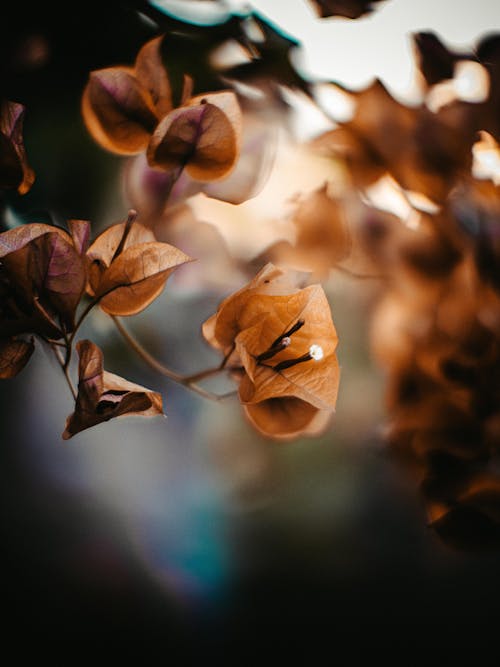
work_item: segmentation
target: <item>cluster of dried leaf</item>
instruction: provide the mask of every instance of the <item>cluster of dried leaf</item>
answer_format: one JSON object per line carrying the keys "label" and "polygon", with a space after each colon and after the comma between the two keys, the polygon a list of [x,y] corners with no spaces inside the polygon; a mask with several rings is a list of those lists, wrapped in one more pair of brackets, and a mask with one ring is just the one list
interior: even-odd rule
{"label": "cluster of dried leaf", "polygon": [[[133,217],[104,231],[89,245],[89,223],[70,220],[67,231],[37,222],[0,233],[0,378],[14,377],[25,365],[33,352],[33,335],[53,350],[71,386],[70,363],[75,345],[79,355],[78,391],[73,390],[76,404],[63,436],[67,438],[88,427],[125,414],[162,414],[161,395],[104,371],[102,351],[91,341],[74,341],[83,318],[97,305],[112,317],[134,350],[149,364],[172,379],[208,396],[195,382],[215,373],[227,372],[238,385],[239,397],[248,420],[265,436],[285,439],[324,430],[335,408],[339,382],[336,333],[322,285],[296,286],[287,269],[295,267],[323,278],[333,268],[376,279],[380,296],[370,328],[374,355],[387,374],[388,441],[418,474],[429,512],[429,522],[448,542],[471,546],[481,541],[500,543],[500,477],[497,472],[500,437],[500,296],[498,224],[500,213],[500,38],[496,34],[482,40],[473,54],[452,53],[431,33],[416,34],[415,43],[421,71],[422,103],[409,108],[394,99],[379,80],[357,93],[333,83],[327,84],[354,107],[352,116],[312,142],[311,149],[343,165],[343,189],[330,182],[298,199],[292,217],[295,241],[278,239],[249,265],[260,270],[246,286],[224,300],[202,327],[204,338],[223,355],[220,365],[192,376],[180,376],[155,361],[127,332],[117,318],[142,312],[161,292],[170,273],[191,258],[155,235],[155,221],[169,216],[172,201],[185,201],[213,181],[223,184],[215,197],[237,204],[250,195],[249,183],[261,168],[254,156],[245,168],[245,185],[236,196],[227,185],[227,178],[246,158],[242,133],[250,103],[240,83],[255,90],[286,119],[286,89],[298,91],[320,107],[314,82],[305,82],[290,63],[289,54],[295,44],[255,15],[252,24],[261,34],[253,43],[242,18],[231,17],[219,26],[207,28],[200,43],[203,77],[217,91],[193,95],[192,69],[182,77],[170,67],[174,51],[186,47],[171,19],[164,20],[172,32],[145,43],[132,65],[93,71],[83,94],[82,113],[89,132],[102,147],[116,154],[137,156],[125,177],[129,196],[144,225]],[[26,192],[34,180],[22,144],[22,106],[10,103],[1,111],[0,186]],[[320,16],[356,18],[372,10],[375,0],[312,0]],[[243,48],[247,63],[220,69],[207,66],[215,50],[230,42]],[[192,58],[192,34],[188,32],[186,59]]]}
{"label": "cluster of dried leaf", "polygon": [[165,42],[164,37],[158,37],[145,44],[137,56],[134,67],[113,67],[92,72],[84,93],[82,103],[83,118],[91,134],[104,148],[121,155],[133,155],[145,151],[149,165],[171,173],[175,179],[184,168],[188,175],[199,181],[210,181],[224,177],[233,167],[239,154],[241,130],[241,113],[235,94],[231,91],[208,93],[192,97],[191,92],[193,83],[189,76],[185,77],[180,105],[174,108],[170,80],[162,59],[162,50]]}
{"label": "cluster of dried leaf", "polygon": [[[191,258],[172,246],[156,241],[150,230],[135,222],[131,216],[127,222],[113,225],[99,235],[89,247],[90,224],[85,221],[72,220],[68,222],[69,233],[61,228],[40,223],[27,224],[0,234],[0,274],[2,299],[0,306],[0,377],[5,379],[17,375],[27,363],[34,350],[33,335],[52,348],[65,373],[69,373],[74,336],[87,313],[96,305],[109,315],[133,315],[143,310],[161,293],[170,273]],[[69,419],[63,437],[67,438],[86,428],[126,413],[151,415],[162,412],[162,401],[159,395],[102,370],[102,352],[91,341],[81,341],[76,345],[80,356],[78,389],[75,412]],[[89,301],[78,318],[77,310],[84,297]]]}
{"label": "cluster of dried leaf", "polygon": [[[352,119],[316,140],[315,147],[328,154],[342,157],[354,190],[365,197],[355,208],[352,204],[352,191],[339,202],[338,212],[330,217],[330,229],[321,238],[344,238],[339,213],[343,207],[355,212],[358,223],[352,234],[352,250],[363,250],[365,267],[379,275],[381,298],[375,311],[371,329],[374,355],[387,374],[388,441],[418,475],[428,510],[429,524],[450,544],[467,547],[500,542],[500,478],[498,471],[500,436],[500,299],[498,226],[500,212],[499,163],[500,38],[492,35],[481,42],[474,54],[451,54],[433,34],[421,34],[415,38],[424,88],[424,103],[411,109],[394,100],[379,81],[352,96],[357,106]],[[387,211],[392,207],[374,196],[375,186],[403,202],[399,216]],[[324,191],[315,193],[308,205],[325,196]],[[465,70],[469,75],[467,88],[459,78]],[[311,224],[305,224],[299,220],[302,237]],[[380,208],[366,205],[371,196]],[[314,235],[308,235],[308,243],[313,247]],[[478,79],[485,85],[474,91]]]}
{"label": "cluster of dried leaf", "polygon": [[[152,229],[136,222],[133,210],[127,221],[107,228],[89,245],[90,223],[71,219],[67,230],[40,223],[23,225],[0,234],[0,262],[3,296],[0,314],[0,366],[2,379],[15,376],[26,364],[34,350],[33,335],[52,348],[71,387],[70,366],[77,330],[94,305],[110,315],[136,351],[152,366],[169,377],[206,395],[191,379],[227,370],[239,385],[239,396],[249,419],[260,432],[276,439],[323,431],[335,406],[340,372],[335,353],[337,338],[326,297],[320,284],[298,289],[284,271],[267,264],[249,285],[227,299],[202,329],[207,341],[225,355],[220,367],[189,377],[176,374],[153,360],[115,318],[140,313],[161,293],[171,272],[191,258],[170,244],[158,241]],[[230,90],[191,97],[191,78],[185,76],[180,105],[173,109],[171,84],[162,56],[165,38],[160,36],[143,45],[133,67],[115,67],[92,72],[83,94],[82,113],[90,133],[106,150],[125,155],[145,153],[149,168],[166,175],[162,200],[167,202],[173,185],[185,174],[198,182],[218,180],[232,170],[240,156],[241,114],[236,95]],[[163,412],[161,395],[103,370],[103,352],[88,339],[75,343],[79,358],[75,411],[67,420],[64,439],[101,422],[126,414],[155,415]],[[14,137],[18,167],[27,170],[20,129]],[[11,182],[21,190],[22,186],[12,175]]]}

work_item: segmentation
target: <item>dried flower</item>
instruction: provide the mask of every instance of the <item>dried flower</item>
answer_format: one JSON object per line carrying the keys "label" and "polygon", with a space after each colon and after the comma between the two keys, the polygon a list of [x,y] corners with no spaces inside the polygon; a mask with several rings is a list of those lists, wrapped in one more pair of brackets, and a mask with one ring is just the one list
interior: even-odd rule
{"label": "dried flower", "polygon": [[235,94],[231,91],[212,92],[191,98],[190,91],[193,82],[186,76],[182,104],[177,108],[173,108],[171,88],[168,75],[161,58],[162,36],[145,44],[137,55],[134,67],[112,67],[92,72],[82,98],[82,115],[89,131],[97,142],[113,153],[132,155],[146,151],[148,162],[153,167],[167,171],[185,168],[190,177],[203,181],[213,181],[226,176],[233,168],[239,155],[241,139],[241,112]]}
{"label": "dried flower", "polygon": [[224,300],[216,314],[204,324],[203,333],[212,345],[222,350],[227,357],[227,367],[237,369],[240,378],[239,395],[246,414],[255,427],[265,435],[278,438],[288,438],[307,433],[315,433],[324,428],[335,407],[339,381],[339,369],[336,354],[337,337],[327,299],[321,286],[314,285],[301,289],[294,288],[283,271],[268,263],[247,287]]}
{"label": "dried flower", "polygon": [[163,414],[161,395],[146,388],[128,381],[103,369],[103,354],[99,347],[87,339],[78,342],[76,346],[79,356],[79,377],[78,392],[74,413],[68,417],[62,439],[68,439],[77,433],[98,424],[120,416],[129,415],[152,416]]}

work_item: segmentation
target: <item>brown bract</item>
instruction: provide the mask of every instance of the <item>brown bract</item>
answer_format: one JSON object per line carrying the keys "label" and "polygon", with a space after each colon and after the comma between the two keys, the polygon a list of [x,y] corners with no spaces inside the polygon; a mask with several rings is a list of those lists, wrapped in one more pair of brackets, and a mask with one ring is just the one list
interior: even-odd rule
{"label": "brown bract", "polygon": [[235,94],[228,91],[218,92],[190,98],[190,78],[186,79],[182,106],[172,110],[172,93],[167,71],[164,66],[160,51],[163,37],[159,37],[145,44],[137,56],[134,67],[112,67],[91,72],[82,100],[82,113],[87,128],[97,142],[106,149],[114,153],[132,155],[146,150],[149,164],[158,169],[169,171],[186,167],[191,177],[202,181],[212,181],[226,176],[235,164],[239,154],[241,130],[241,113]]}
{"label": "brown bract", "polygon": [[471,149],[476,139],[477,130],[481,130],[478,105],[456,101],[434,113],[424,106],[410,108],[401,104],[392,97],[379,80],[358,93],[352,93],[357,106],[353,118],[315,141],[314,145],[326,154],[330,152],[344,158],[355,185],[363,188],[372,184],[387,172],[405,189],[424,194],[433,201],[440,202],[444,200],[459,178],[470,172],[472,161]]}
{"label": "brown bract", "polygon": [[280,269],[268,263],[249,285],[224,301],[216,314],[203,325],[203,333],[210,343],[224,352],[228,359],[226,367],[234,369],[241,375],[239,394],[247,417],[260,432],[273,438],[289,438],[304,434],[316,433],[324,429],[335,407],[339,382],[339,367],[335,352],[337,340],[328,302],[321,285],[313,285],[303,289],[295,288]]}
{"label": "brown bract", "polygon": [[298,270],[314,271],[315,275],[322,276],[326,275],[331,267],[335,266],[349,255],[352,243],[350,234],[346,223],[345,204],[341,199],[329,197],[327,184],[306,196],[299,202],[293,216],[296,233],[295,239],[293,244],[286,241],[278,241],[264,253],[279,262]]}
{"label": "brown bract", "polygon": [[99,347],[88,340],[78,341],[76,346],[79,356],[79,377],[78,392],[74,413],[68,417],[62,439],[68,439],[77,433],[91,427],[114,418],[126,415],[153,416],[163,414],[162,401],[161,395],[146,388],[128,381],[103,369],[103,354]]}
{"label": "brown bract", "polygon": [[372,12],[375,8],[373,6],[375,2],[380,2],[380,0],[310,0],[315,7],[320,17],[324,18],[334,16],[339,16],[351,19],[355,19]]}
{"label": "brown bract", "polygon": [[241,130],[241,113],[235,95],[231,92],[220,92],[192,98],[186,105],[172,111],[160,122],[153,135],[147,151],[148,161],[150,165],[170,170],[186,166],[186,170],[191,177],[201,181],[212,181],[226,176],[235,164],[239,154]]}
{"label": "brown bract", "polygon": [[29,360],[34,350],[34,345],[32,341],[27,341],[14,339],[0,340],[0,379],[9,379],[14,377],[22,370]]}
{"label": "brown bract", "polygon": [[87,251],[87,257],[89,261],[89,278],[87,288],[88,293],[99,301],[100,308],[111,315],[124,316],[133,315],[143,310],[161,293],[170,274],[179,266],[192,260],[186,254],[169,244],[156,241],[152,231],[138,223],[133,223],[128,230],[126,223],[120,223],[110,227],[100,234]]}
{"label": "brown bract", "polygon": [[[73,330],[75,312],[86,285],[86,263],[81,251],[90,226],[84,221],[73,221],[73,237],[62,229],[40,223],[27,224],[0,234],[0,260],[11,294],[17,305],[15,316],[6,316],[6,320],[14,319],[19,327],[18,331],[28,331],[36,333],[47,333],[51,336],[61,337],[60,326],[67,331]],[[6,326],[5,320],[1,324]]]}
{"label": "brown bract", "polygon": [[3,104],[0,111],[0,189],[16,189],[21,195],[29,191],[35,179],[35,175],[28,162],[24,145],[23,128],[25,109],[23,105],[8,101]]}

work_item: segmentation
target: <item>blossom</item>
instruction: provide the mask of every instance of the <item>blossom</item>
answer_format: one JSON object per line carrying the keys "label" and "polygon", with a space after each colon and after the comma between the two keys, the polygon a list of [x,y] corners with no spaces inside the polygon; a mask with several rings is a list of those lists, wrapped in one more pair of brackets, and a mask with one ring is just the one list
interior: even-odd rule
{"label": "blossom", "polygon": [[20,226],[0,234],[0,291],[2,298],[0,309],[0,339],[21,333],[34,333],[56,338],[62,337],[64,331],[73,331],[75,313],[86,284],[86,262],[84,254],[90,226],[86,221],[72,220],[68,224],[70,233],[58,227],[40,223],[33,223]]}
{"label": "blossom", "polygon": [[240,151],[242,121],[240,108],[235,94],[231,91],[219,91],[191,97],[192,79],[185,77],[181,104],[174,109],[170,80],[162,58],[164,39],[158,36],[144,45],[138,53],[133,67],[118,66],[92,71],[82,98],[82,114],[87,128],[95,140],[104,148],[116,154],[133,155],[146,151],[149,166],[168,172],[185,169],[190,177],[201,181],[213,181],[228,175],[235,165]]}
{"label": "blossom", "polygon": [[87,339],[78,342],[76,346],[79,356],[79,375],[78,394],[76,400],[75,411],[67,418],[65,431],[62,436],[65,440],[70,438],[77,433],[88,428],[117,417],[127,415],[152,416],[163,414],[162,401],[161,395],[142,386],[130,382],[112,373],[105,371],[103,367],[103,354],[99,347]]}
{"label": "blossom", "polygon": [[87,287],[88,294],[98,300],[102,310],[112,315],[123,316],[130,316],[142,311],[163,291],[168,278],[177,267],[192,260],[185,253],[170,244],[159,242],[151,230],[135,221],[135,211],[131,211],[131,216],[127,222],[114,224],[103,231],[90,246],[87,252],[87,259],[89,263],[89,277]]}
{"label": "blossom", "polygon": [[223,352],[226,357],[226,367],[233,370],[240,379],[239,396],[248,419],[263,434],[277,438],[290,438],[302,434],[314,434],[325,428],[335,408],[339,382],[339,369],[336,353],[337,337],[326,296],[321,285],[312,285],[302,289],[295,288],[282,270],[268,263],[246,287],[224,300],[216,313],[203,326],[203,332],[209,343]]}

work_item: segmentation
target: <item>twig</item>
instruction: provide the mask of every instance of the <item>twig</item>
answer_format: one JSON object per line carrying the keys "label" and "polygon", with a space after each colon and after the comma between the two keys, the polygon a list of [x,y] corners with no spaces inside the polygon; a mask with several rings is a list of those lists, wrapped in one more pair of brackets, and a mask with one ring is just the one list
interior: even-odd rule
{"label": "twig", "polygon": [[206,390],[198,386],[194,381],[214,375],[222,371],[221,367],[212,368],[189,376],[184,376],[173,371],[159,361],[146,350],[142,346],[125,327],[118,317],[110,315],[120,333],[128,344],[142,359],[147,364],[155,371],[177,383],[186,387],[203,397],[211,400],[220,401],[232,396],[235,392],[220,395]]}
{"label": "twig", "polygon": [[384,275],[368,274],[361,274],[353,271],[337,263],[333,268],[333,269],[338,271],[355,279],[372,280],[383,280],[386,278]]}
{"label": "twig", "polygon": [[69,374],[69,370],[59,348],[52,344],[51,343],[51,347],[58,362],[62,369],[68,385],[71,392],[74,400],[78,399],[77,398],[77,392],[73,384]]}

